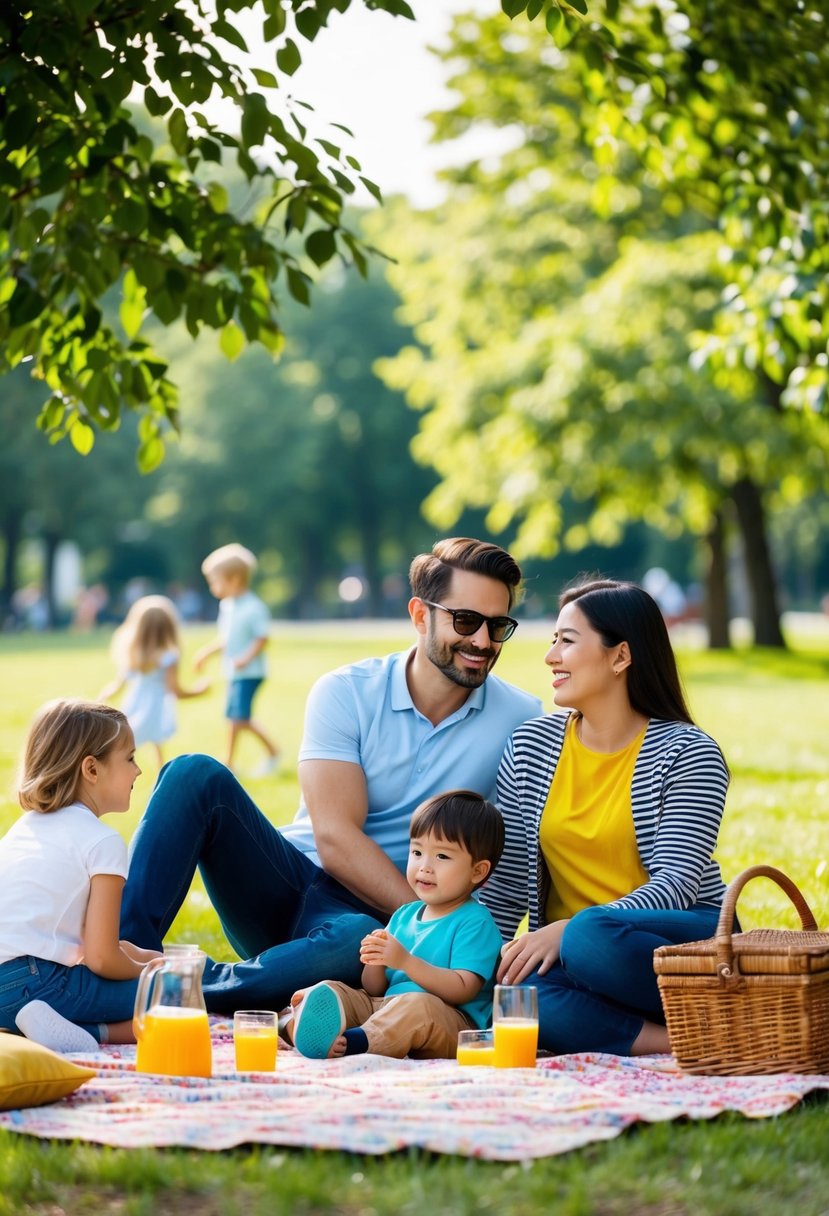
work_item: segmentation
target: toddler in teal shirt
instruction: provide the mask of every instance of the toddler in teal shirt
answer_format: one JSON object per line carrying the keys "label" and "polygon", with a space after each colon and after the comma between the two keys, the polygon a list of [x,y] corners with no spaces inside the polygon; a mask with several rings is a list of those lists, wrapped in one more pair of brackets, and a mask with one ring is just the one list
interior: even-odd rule
{"label": "toddler in teal shirt", "polygon": [[327,981],[293,994],[294,1017],[285,1029],[303,1056],[323,1058],[368,1052],[400,1058],[410,1054],[419,1058],[454,1058],[459,1030],[486,1027],[491,1011],[493,982],[503,940],[490,913],[472,896],[500,859],[504,841],[503,819],[495,806],[477,793],[460,789],[432,797],[416,808],[411,821],[407,880],[419,899],[396,910],[385,929],[373,931],[361,942],[362,989],[354,989],[340,982]]}

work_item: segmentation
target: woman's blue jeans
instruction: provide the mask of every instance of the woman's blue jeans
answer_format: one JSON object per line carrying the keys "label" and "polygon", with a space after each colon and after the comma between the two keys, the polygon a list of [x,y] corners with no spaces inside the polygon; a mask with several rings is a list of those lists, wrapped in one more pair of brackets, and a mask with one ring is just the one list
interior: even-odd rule
{"label": "woman's blue jeans", "polygon": [[30,956],[22,956],[0,964],[0,1027],[14,1031],[16,1015],[30,1000],[38,999],[46,1002],[55,1010],[93,1035],[98,1042],[102,1041],[101,1024],[130,1020],[133,1014],[138,980],[111,980],[100,977],[81,964],[69,966]]}
{"label": "woman's blue jeans", "polygon": [[292,845],[262,814],[229,770],[211,757],[193,754],[173,760],[163,768],[131,845],[129,873],[122,902],[121,937],[143,947],[159,949],[188,892],[197,866],[230,944],[244,961],[232,963],[207,962],[204,975],[205,999],[209,1012],[230,1013],[239,1008],[284,1008],[295,990],[326,979],[337,979],[359,988],[362,966],[359,960],[360,939],[384,923],[383,915],[362,902]]}
{"label": "woman's blue jeans", "polygon": [[539,1047],[557,1054],[591,1051],[628,1055],[646,1020],[664,1025],[664,1016],[653,965],[653,952],[659,946],[706,939],[715,933],[720,908],[701,904],[687,910],[624,909],[604,905],[583,909],[568,922],[561,941],[560,961],[543,975],[533,972],[522,983],[537,986],[539,1013]]}

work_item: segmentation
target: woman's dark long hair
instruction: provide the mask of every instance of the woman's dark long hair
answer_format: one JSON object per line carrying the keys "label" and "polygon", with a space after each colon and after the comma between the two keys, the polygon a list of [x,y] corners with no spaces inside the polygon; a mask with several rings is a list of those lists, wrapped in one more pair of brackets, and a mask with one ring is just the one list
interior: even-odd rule
{"label": "woman's dark long hair", "polygon": [[627,670],[627,686],[630,703],[635,711],[649,718],[694,724],[685,697],[665,621],[657,604],[647,592],[636,584],[605,579],[593,579],[567,587],[560,595],[559,607],[575,602],[606,647],[611,648],[625,641],[630,649],[631,663]]}

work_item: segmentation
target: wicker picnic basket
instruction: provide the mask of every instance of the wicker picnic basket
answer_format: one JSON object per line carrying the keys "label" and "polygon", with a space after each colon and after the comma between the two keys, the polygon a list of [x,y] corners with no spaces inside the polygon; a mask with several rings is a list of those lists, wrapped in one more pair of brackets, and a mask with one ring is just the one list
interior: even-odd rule
{"label": "wicker picnic basket", "polygon": [[[829,932],[820,932],[802,893],[787,875],[772,867],[758,864],[745,870],[727,886],[715,936],[702,941],[656,948],[654,961],[672,1052],[679,1066],[686,1072],[705,1074],[829,1073]],[[733,934],[734,913],[738,896],[747,882],[760,876],[774,880],[790,898],[801,919],[801,930],[754,930]]]}

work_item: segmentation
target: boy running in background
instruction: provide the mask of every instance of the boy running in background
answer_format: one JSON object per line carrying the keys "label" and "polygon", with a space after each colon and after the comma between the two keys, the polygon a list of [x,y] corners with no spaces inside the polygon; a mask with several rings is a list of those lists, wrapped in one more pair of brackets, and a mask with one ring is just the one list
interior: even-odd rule
{"label": "boy running in background", "polygon": [[269,639],[270,617],[266,604],[250,590],[249,584],[258,562],[252,552],[240,544],[232,543],[211,552],[202,563],[202,569],[211,592],[220,602],[218,621],[218,637],[199,651],[194,659],[194,667],[198,671],[214,653],[223,652],[223,668],[228,680],[226,715],[230,725],[226,763],[232,769],[237,740],[243,731],[250,731],[266,749],[266,758],[254,774],[261,777],[276,772],[280,751],[261,726],[251,718],[253,700],[266,675],[265,649]]}

